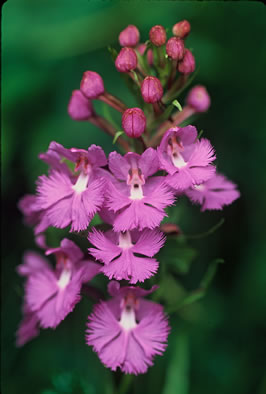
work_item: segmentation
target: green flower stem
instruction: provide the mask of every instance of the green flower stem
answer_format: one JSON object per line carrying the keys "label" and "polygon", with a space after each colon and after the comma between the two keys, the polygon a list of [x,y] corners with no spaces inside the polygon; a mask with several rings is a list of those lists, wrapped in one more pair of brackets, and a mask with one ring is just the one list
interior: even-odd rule
{"label": "green flower stem", "polygon": [[182,73],[174,83],[173,83],[171,87],[164,96],[162,100],[165,103],[167,103],[177,97],[177,95],[181,89],[185,86],[188,79],[188,75],[184,75]]}
{"label": "green flower stem", "polygon": [[221,220],[208,230],[205,232],[199,234],[191,235],[185,235],[184,233],[184,237],[187,239],[199,239],[204,238],[212,234],[218,230],[223,224],[225,220],[223,219],[225,218],[221,218]]}
{"label": "green flower stem", "polygon": [[[113,138],[114,138],[116,134],[116,130],[106,119],[101,117],[101,116],[95,114],[94,116],[88,119],[88,121],[95,125],[104,131]],[[131,151],[130,147],[127,141],[126,141],[120,137],[119,137],[117,141],[126,152],[127,152]]]}
{"label": "green flower stem", "polygon": [[205,296],[206,292],[214,277],[217,270],[218,264],[223,263],[224,263],[224,259],[214,259],[209,265],[206,272],[203,277],[199,285],[199,288],[187,294],[177,305],[169,307],[167,310],[168,315],[169,314],[177,312],[182,308],[187,305],[191,304],[199,300]]}
{"label": "green flower stem", "polygon": [[118,389],[117,394],[124,394],[128,393],[130,387],[133,381],[134,375],[130,374],[124,374],[122,378]]}
{"label": "green flower stem", "polygon": [[171,70],[169,78],[167,83],[168,87],[168,89],[170,89],[174,81],[176,75],[177,65],[177,60],[172,60],[171,65]]}

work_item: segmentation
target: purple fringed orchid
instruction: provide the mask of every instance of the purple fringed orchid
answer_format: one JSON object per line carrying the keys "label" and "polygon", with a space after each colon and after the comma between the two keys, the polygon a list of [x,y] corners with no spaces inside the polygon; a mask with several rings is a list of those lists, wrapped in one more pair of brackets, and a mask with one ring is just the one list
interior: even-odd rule
{"label": "purple fringed orchid", "polygon": [[225,205],[229,205],[238,198],[240,197],[240,192],[236,189],[237,185],[230,181],[224,176],[221,174],[215,174],[212,178],[202,184],[196,185],[186,190],[185,194],[189,197],[192,202],[197,203],[201,205],[201,211],[210,210],[221,210]]}
{"label": "purple fringed orchid", "polygon": [[94,350],[98,355],[103,364],[114,371],[119,367],[124,373],[135,374],[145,373],[149,366],[153,365],[153,359],[156,354],[161,355],[165,351],[168,334],[170,329],[168,325],[167,319],[163,312],[163,307],[156,303],[142,299],[156,289],[156,285],[150,290],[145,290],[138,287],[120,287],[119,282],[111,281],[108,288],[110,294],[113,298],[110,300],[102,302],[96,305],[93,312],[89,317],[86,333],[86,341],[88,345],[92,345]]}
{"label": "purple fringed orchid", "polygon": [[26,303],[25,302],[22,309],[23,317],[16,333],[16,347],[20,347],[39,335],[39,320],[36,314],[30,310],[30,309]]}
{"label": "purple fringed orchid", "polygon": [[47,215],[46,216],[45,211],[40,209],[37,200],[37,196],[28,194],[24,196],[19,200],[18,207],[21,212],[24,216],[24,220],[27,225],[34,227],[34,231],[35,239],[38,245],[43,248],[45,244],[42,240],[42,234],[50,225]]}
{"label": "purple fringed orchid", "polygon": [[82,284],[92,279],[99,271],[100,265],[90,260],[83,260],[83,254],[79,248],[71,241],[67,239],[63,239],[59,248],[49,249],[46,251],[46,255],[55,254],[56,258],[56,269],[52,268],[47,259],[38,254],[33,252],[29,252],[25,254],[23,264],[19,265],[17,270],[19,274],[27,278],[25,289],[26,317],[32,312],[38,319],[39,323],[42,328],[55,328],[74,308],[79,301]]}
{"label": "purple fringed orchid", "polygon": [[208,140],[206,139],[197,140],[197,129],[193,126],[187,126],[182,128],[175,127],[168,130],[163,137],[159,147],[157,149],[161,166],[168,174],[165,181],[171,187],[178,192],[183,191],[194,185],[200,184],[213,176],[215,172],[215,167],[211,163],[216,159],[213,148]]}
{"label": "purple fringed orchid", "polygon": [[142,155],[130,152],[123,156],[115,152],[110,153],[109,158],[109,168],[117,180],[108,183],[107,198],[106,204],[107,208],[115,212],[116,216],[113,223],[114,231],[119,232],[123,232],[137,228],[141,230],[145,228],[153,229],[157,227],[166,215],[164,208],[173,204],[174,200],[173,192],[169,188],[164,181],[164,177],[158,176],[150,177],[158,171],[159,167],[159,163],[156,151],[149,147]]}
{"label": "purple fringed orchid", "polygon": [[142,282],[156,273],[159,265],[158,261],[152,257],[158,252],[165,242],[165,237],[161,231],[145,229],[141,232],[137,230],[116,233],[111,230],[104,233],[94,229],[89,235],[88,240],[97,248],[89,248],[89,251],[96,260],[100,260],[104,265],[101,270],[110,279],[124,280],[129,280],[131,284]]}
{"label": "purple fringed orchid", "polygon": [[[46,155],[50,158],[53,154],[71,161],[76,164],[75,171],[79,172],[78,176],[73,175],[69,170],[66,165],[58,167],[57,160],[54,167],[50,160],[49,164],[53,166],[48,176],[42,175],[37,182],[37,190],[38,194],[37,199],[39,209],[44,210],[48,221],[53,227],[64,228],[71,224],[71,231],[80,231],[86,229],[89,223],[95,214],[101,207],[104,201],[104,194],[105,178],[109,173],[100,167],[104,167],[107,163],[105,155],[101,147],[92,144],[87,150],[73,148],[67,149],[55,142],[52,142]],[[44,154],[40,157],[44,160]]]}

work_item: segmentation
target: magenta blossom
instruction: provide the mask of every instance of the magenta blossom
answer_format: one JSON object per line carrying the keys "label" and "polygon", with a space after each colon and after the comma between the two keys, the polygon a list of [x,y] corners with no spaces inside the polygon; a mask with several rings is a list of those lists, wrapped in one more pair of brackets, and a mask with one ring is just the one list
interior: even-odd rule
{"label": "magenta blossom", "polygon": [[238,198],[241,196],[238,190],[236,190],[236,185],[230,181],[224,176],[220,174],[215,174],[212,178],[201,184],[195,185],[187,190],[186,190],[185,194],[190,198],[192,202],[199,203],[201,206],[201,211],[210,210],[221,210],[225,205],[229,205]]}
{"label": "magenta blossom", "polygon": [[165,44],[167,37],[165,28],[161,25],[155,25],[150,29],[149,36],[151,42],[156,46],[161,46]]}
{"label": "magenta blossom", "polygon": [[98,355],[103,364],[108,367],[114,372],[119,367],[124,373],[135,374],[145,373],[149,366],[153,365],[153,359],[156,354],[161,355],[165,351],[168,334],[170,329],[161,305],[150,301],[144,300],[143,297],[155,290],[156,285],[149,291],[136,287],[120,287],[118,282],[112,281],[109,285],[109,294],[114,297],[106,302],[102,302],[96,305],[93,312],[89,317],[86,333],[86,341],[88,345],[92,345],[94,350]]}
{"label": "magenta blossom", "polygon": [[119,37],[119,42],[121,46],[130,47],[134,47],[138,44],[140,36],[140,35],[139,31],[137,27],[133,25],[128,25],[125,29],[120,32]]}
{"label": "magenta blossom", "polygon": [[183,21],[177,23],[173,26],[172,31],[174,35],[178,37],[183,38],[187,37],[190,32],[191,28],[190,24],[187,20],[183,20]]}
{"label": "magenta blossom", "polygon": [[210,106],[211,102],[211,101],[210,97],[205,87],[201,85],[196,85],[190,90],[186,99],[187,104],[197,112],[204,112],[208,110]]}
{"label": "magenta blossom", "polygon": [[135,138],[137,138],[141,136],[145,130],[146,124],[146,118],[144,112],[139,108],[129,108],[123,113],[122,120],[122,126],[124,130],[128,137]]}
{"label": "magenta blossom", "polygon": [[89,223],[95,214],[101,207],[104,201],[104,195],[103,191],[105,184],[104,178],[108,176],[108,172],[99,167],[106,166],[107,162],[104,152],[101,147],[92,144],[87,150],[72,148],[67,150],[61,145],[53,141],[49,147],[49,151],[54,151],[62,157],[76,163],[75,171],[80,172],[77,176],[72,174],[69,170],[64,169],[58,170],[52,168],[48,177],[44,175],[40,177],[37,182],[38,202],[39,209],[45,210],[48,221],[53,227],[63,228],[71,224],[71,231],[78,231],[86,229]]}
{"label": "magenta blossom", "polygon": [[150,177],[159,170],[159,163],[156,151],[150,147],[141,155],[131,152],[123,156],[113,151],[109,156],[109,168],[117,179],[115,182],[109,182],[108,186],[106,206],[117,214],[113,225],[116,232],[131,230],[137,228],[141,230],[145,228],[153,229],[159,225],[162,220],[166,215],[163,208],[174,203],[174,196],[164,181],[164,177],[159,176],[155,177]]}
{"label": "magenta blossom", "polygon": [[99,271],[100,265],[90,260],[83,260],[83,254],[79,248],[71,241],[67,239],[63,239],[59,248],[46,250],[46,254],[56,254],[56,267],[54,270],[45,258],[33,252],[29,252],[25,255],[23,264],[18,267],[18,272],[22,275],[27,277],[26,286],[25,299],[28,310],[28,313],[34,313],[36,317],[30,316],[34,319],[37,317],[42,328],[55,328],[73,309],[80,299],[80,292],[82,284],[92,279]]}
{"label": "magenta blossom", "polygon": [[26,303],[24,303],[22,311],[23,313],[23,317],[19,325],[18,329],[16,333],[16,347],[20,347],[39,335],[39,320],[36,314],[30,310]]}
{"label": "magenta blossom", "polygon": [[78,121],[87,120],[90,118],[94,115],[94,111],[91,100],[84,96],[84,95],[81,90],[74,90],[72,93],[68,106],[68,113],[71,118]]}
{"label": "magenta blossom", "polygon": [[197,132],[195,126],[187,126],[182,128],[175,127],[168,130],[165,134],[158,148],[158,156],[161,164],[161,168],[168,172],[166,179],[167,184],[177,191],[182,191],[196,184],[199,184],[211,178],[215,172],[215,167],[211,163],[215,160],[215,156],[213,148],[208,140],[206,139],[197,140]]}
{"label": "magenta blossom", "polygon": [[133,49],[129,47],[123,47],[118,54],[116,59],[115,62],[115,66],[119,72],[126,72],[124,73],[134,70],[137,66],[138,62],[136,53],[135,53],[134,49]]}
{"label": "magenta blossom", "polygon": [[[157,272],[158,262],[152,258],[158,252],[165,242],[165,238],[161,232],[157,230],[152,230],[146,229],[141,232],[136,230],[117,233],[110,231],[103,233],[94,229],[89,235],[89,241],[97,248],[89,248],[89,251],[96,260],[102,261],[105,264],[101,270],[109,279],[126,280],[130,280],[130,284],[134,284],[139,281],[142,282]],[[141,255],[140,258],[137,254]]]}
{"label": "magenta blossom", "polygon": [[20,199],[18,205],[19,210],[23,213],[24,217],[24,220],[27,225],[35,227],[34,228],[34,232],[35,236],[37,236],[45,231],[50,225],[49,221],[46,215],[44,210],[41,210],[38,203],[37,202],[37,196],[33,195],[26,195]]}

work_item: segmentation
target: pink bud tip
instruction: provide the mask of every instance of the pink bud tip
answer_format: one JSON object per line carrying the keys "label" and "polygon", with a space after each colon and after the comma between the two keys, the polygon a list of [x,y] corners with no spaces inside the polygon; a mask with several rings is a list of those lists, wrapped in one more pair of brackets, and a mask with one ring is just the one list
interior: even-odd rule
{"label": "pink bud tip", "polygon": [[201,85],[196,85],[198,86],[195,86],[190,90],[186,99],[186,103],[191,107],[197,112],[203,112],[207,111],[210,106],[211,101],[208,93],[205,87]]}
{"label": "pink bud tip", "polygon": [[195,59],[193,55],[190,50],[186,49],[185,50],[184,56],[183,58],[178,64],[178,71],[181,73],[185,74],[189,74],[195,71]]}
{"label": "pink bud tip", "polygon": [[104,86],[102,78],[98,73],[91,71],[85,71],[83,75],[82,82],[81,80],[80,88],[83,94],[87,97],[91,99],[95,99],[96,98],[100,95],[104,93]]}
{"label": "pink bud tip", "polygon": [[93,107],[91,101],[83,95],[83,93],[79,90],[74,90],[72,93],[68,106],[68,113],[69,115],[72,119],[80,121],[89,119],[94,113]]}
{"label": "pink bud tip", "polygon": [[122,119],[122,125],[123,129],[127,135],[128,136],[133,138],[137,138],[141,136],[141,135],[144,131],[146,126],[146,118],[144,112],[139,108],[131,108],[126,110],[123,114]]}
{"label": "pink bud tip", "polygon": [[166,47],[166,51],[169,57],[175,60],[180,60],[183,58],[185,50],[184,45],[184,43],[182,39],[175,37],[171,37],[167,42]]}
{"label": "pink bud tip", "polygon": [[159,25],[156,25],[152,27],[149,33],[150,41],[156,46],[161,46],[165,44],[167,36],[166,37],[166,32],[163,26]]}
{"label": "pink bud tip", "polygon": [[184,38],[187,37],[190,32],[191,28],[190,24],[187,20],[183,20],[183,21],[177,23],[173,26],[172,31],[174,35],[180,38]]}
{"label": "pink bud tip", "polygon": [[115,61],[115,65],[118,71],[121,72],[128,72],[134,70],[137,66],[137,56],[133,48],[123,47],[125,48],[122,48],[117,57]]}
{"label": "pink bud tip", "polygon": [[138,44],[140,36],[139,30],[138,30],[136,26],[132,25],[128,25],[119,35],[119,42],[121,46],[126,47],[134,47]]}
{"label": "pink bud tip", "polygon": [[143,98],[145,102],[149,103],[153,103],[157,102],[162,99],[163,93],[163,88],[159,79],[150,75],[143,80],[141,87],[141,93]]}
{"label": "pink bud tip", "polygon": [[173,223],[165,223],[160,225],[160,230],[164,232],[166,234],[174,234],[179,235],[181,232],[180,227]]}
{"label": "pink bud tip", "polygon": [[[148,49],[147,54],[147,56],[148,64],[151,65],[153,64],[153,54],[151,49]],[[142,55],[143,55],[146,49],[146,44],[143,43],[141,44],[137,47],[138,52]]]}

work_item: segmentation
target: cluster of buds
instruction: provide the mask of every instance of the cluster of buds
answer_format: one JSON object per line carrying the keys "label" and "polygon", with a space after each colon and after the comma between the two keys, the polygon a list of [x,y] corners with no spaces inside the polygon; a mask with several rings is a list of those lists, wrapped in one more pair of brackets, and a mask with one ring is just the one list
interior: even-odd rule
{"label": "cluster of buds", "polygon": [[[201,210],[219,210],[239,197],[236,185],[217,172],[214,163],[216,158],[213,147],[208,139],[201,138],[194,126],[181,124],[193,114],[207,111],[210,105],[210,98],[205,86],[198,85],[189,90],[183,110],[176,98],[187,82],[187,76],[195,71],[195,60],[190,50],[186,48],[184,40],[190,32],[190,22],[182,21],[173,26],[173,36],[167,40],[166,30],[160,24],[152,27],[149,34],[150,40],[144,44],[139,43],[140,33],[136,26],[130,25],[119,34],[119,42],[122,48],[114,57],[115,68],[126,76],[132,87],[132,92],[142,99],[143,107],[128,108],[126,104],[105,90],[102,77],[94,71],[84,71],[79,90],[74,90],[68,104],[68,113],[73,120],[91,122],[118,142],[124,154],[112,151],[107,158],[101,146],[91,145],[87,149],[67,148],[53,140],[50,144],[48,150],[39,156],[49,167],[48,175],[38,177],[36,194],[23,196],[18,205],[24,215],[26,223],[34,228],[35,241],[45,255],[54,255],[56,264],[54,269],[46,258],[34,252],[26,252],[22,265],[18,265],[18,273],[26,278],[23,311],[24,316],[17,332],[17,345],[20,346],[39,334],[39,328],[56,328],[74,308],[84,293],[98,300],[87,320],[86,341],[98,355],[103,364],[113,370],[119,368],[125,373],[135,374],[144,373],[153,362],[154,356],[164,353],[170,328],[163,306],[143,298],[156,291],[157,285],[147,290],[138,285],[157,274],[159,263],[155,256],[163,246],[167,237],[180,235],[180,228],[174,223],[162,223],[168,207],[174,205],[180,195],[185,195],[194,203],[201,205]],[[46,241],[46,231],[50,226],[78,233],[87,231],[88,249],[82,252],[74,242],[64,238],[57,248],[51,248]],[[117,131],[109,121],[96,113],[93,108],[92,100],[100,100],[120,112],[123,131]],[[112,299],[103,300],[99,291],[88,282],[97,275],[106,275],[110,281],[107,289]],[[96,214],[106,226],[107,230],[89,225]],[[128,281],[123,287],[120,281]],[[178,106],[179,111],[171,113]]]}

